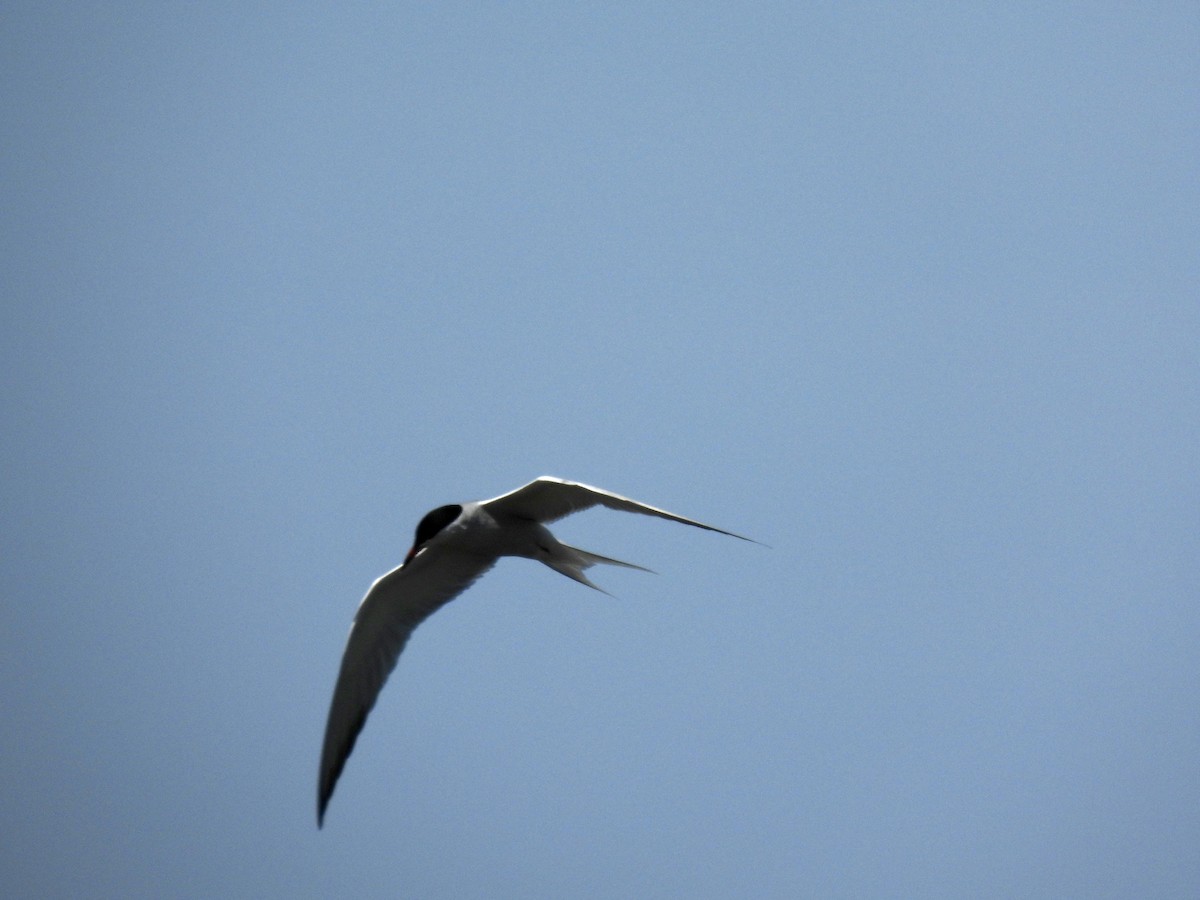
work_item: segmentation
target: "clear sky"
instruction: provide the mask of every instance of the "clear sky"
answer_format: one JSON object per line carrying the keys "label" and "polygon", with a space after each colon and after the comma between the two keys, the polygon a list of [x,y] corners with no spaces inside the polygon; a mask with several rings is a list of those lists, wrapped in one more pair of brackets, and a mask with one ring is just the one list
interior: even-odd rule
{"label": "clear sky", "polygon": [[[497,898],[1200,897],[1200,16],[1194,3],[66,4],[8,3],[0,20],[0,518],[1,878],[7,895]],[[596,510],[558,525],[563,539],[658,571],[596,571],[611,599],[525,560],[509,560],[417,631],[350,759],[321,832],[315,827],[316,762],[348,622],[370,581],[402,560],[420,516],[440,504],[493,496],[544,473],[586,481],[765,541],[771,550],[661,521]]]}

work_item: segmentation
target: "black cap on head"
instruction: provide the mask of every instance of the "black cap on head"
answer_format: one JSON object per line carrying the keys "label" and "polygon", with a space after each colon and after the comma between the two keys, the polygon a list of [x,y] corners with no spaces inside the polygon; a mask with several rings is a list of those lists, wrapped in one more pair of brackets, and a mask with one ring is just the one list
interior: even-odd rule
{"label": "black cap on head", "polygon": [[422,518],[417,527],[413,547],[409,552],[406,558],[406,563],[413,557],[420,548],[458,518],[464,508],[459,504],[452,504],[433,509]]}

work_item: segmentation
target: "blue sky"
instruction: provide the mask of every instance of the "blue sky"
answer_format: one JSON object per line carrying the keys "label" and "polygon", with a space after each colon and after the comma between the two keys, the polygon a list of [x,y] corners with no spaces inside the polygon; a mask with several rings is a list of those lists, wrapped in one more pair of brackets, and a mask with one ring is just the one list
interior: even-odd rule
{"label": "blue sky", "polygon": [[[14,3],[0,24],[0,328],[3,752],[0,870],[12,896],[815,897],[1195,897],[1200,890],[1200,415],[1199,17],[1193,4],[685,4],[321,5]],[[762,540],[771,550],[642,517],[592,511],[555,527],[563,540],[657,570],[598,572],[609,599],[524,560],[509,560],[418,630],[367,726],[318,833],[314,784],[324,718],[348,625],[365,587],[402,558],[420,515],[439,504],[493,496],[544,473],[583,480]]]}

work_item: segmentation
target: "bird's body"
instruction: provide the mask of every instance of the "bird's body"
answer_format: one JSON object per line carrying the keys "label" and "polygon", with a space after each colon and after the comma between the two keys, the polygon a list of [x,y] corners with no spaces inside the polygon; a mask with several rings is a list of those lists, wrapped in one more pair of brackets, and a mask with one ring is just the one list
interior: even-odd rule
{"label": "bird's body", "polygon": [[322,822],[328,801],[368,714],[413,630],[426,618],[470,586],[503,556],[532,558],[585,585],[600,590],[582,572],[594,564],[607,564],[645,570],[641,567],[561,544],[543,524],[597,505],[655,516],[746,540],[738,535],[590,486],[544,476],[516,490],[487,501],[446,505],[429,512],[418,525],[414,544],[402,565],[375,580],[360,605],[348,638],[330,708],[320,766],[318,786],[318,825]]}

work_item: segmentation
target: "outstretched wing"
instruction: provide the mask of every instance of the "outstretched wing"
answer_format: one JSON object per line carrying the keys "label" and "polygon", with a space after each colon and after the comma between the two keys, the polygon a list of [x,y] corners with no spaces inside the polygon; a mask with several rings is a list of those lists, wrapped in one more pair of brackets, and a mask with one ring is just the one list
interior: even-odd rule
{"label": "outstretched wing", "polygon": [[318,791],[318,826],[322,823],[327,804],[368,715],[412,632],[422,621],[466,589],[495,563],[495,559],[438,548],[418,553],[409,563],[385,574],[373,583],[360,605],[350,631],[330,707],[319,770]]}
{"label": "outstretched wing", "polygon": [[491,512],[548,523],[598,505],[617,510],[654,516],[757,543],[749,538],[666,511],[599,488],[550,476],[543,476],[519,488],[481,504]]}

